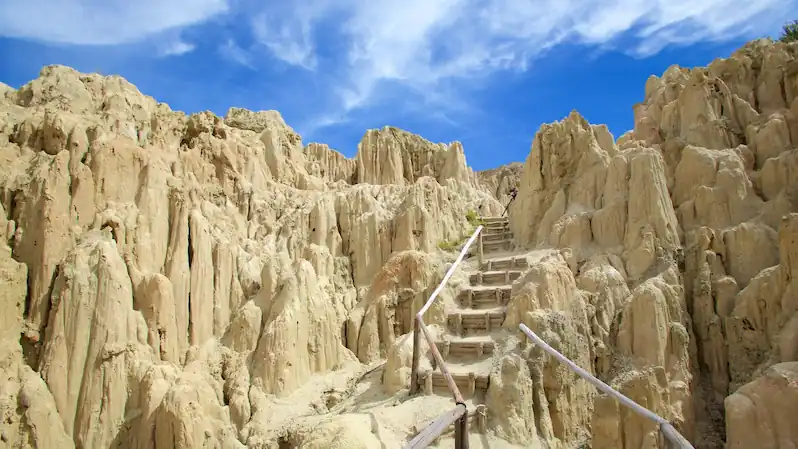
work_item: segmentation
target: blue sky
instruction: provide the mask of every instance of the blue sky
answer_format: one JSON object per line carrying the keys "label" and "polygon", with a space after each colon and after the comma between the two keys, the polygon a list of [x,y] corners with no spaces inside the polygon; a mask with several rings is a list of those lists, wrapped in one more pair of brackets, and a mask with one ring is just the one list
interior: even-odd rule
{"label": "blue sky", "polygon": [[534,133],[541,124],[561,119],[575,108],[593,123],[606,123],[616,137],[632,127],[632,104],[642,101],[645,81],[650,74],[660,75],[671,63],[686,66],[705,65],[717,57],[725,57],[751,37],[776,36],[785,20],[798,17],[798,0],[403,0],[299,0],[283,2],[248,0],[4,0],[0,6],[0,80],[16,88],[35,77],[44,64],[66,64],[84,72],[122,75],[148,94],[176,109],[191,112],[210,110],[222,116],[231,105],[256,110],[276,108],[307,142],[323,142],[352,157],[365,130],[389,125],[415,132],[434,142],[463,141],[469,165],[479,170],[526,159]]}

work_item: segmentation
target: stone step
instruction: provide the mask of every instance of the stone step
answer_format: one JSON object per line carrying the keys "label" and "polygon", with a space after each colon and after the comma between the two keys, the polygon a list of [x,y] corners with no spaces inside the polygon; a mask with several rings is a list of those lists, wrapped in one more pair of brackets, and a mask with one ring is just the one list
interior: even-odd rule
{"label": "stone step", "polygon": [[[478,375],[473,373],[452,373],[453,378],[464,399],[484,394],[487,390],[489,385],[489,375],[485,374]],[[419,373],[419,383],[426,395],[435,394],[446,396],[452,396],[445,377],[438,369],[428,373]]]}
{"label": "stone step", "polygon": [[483,271],[472,274],[469,276],[470,285],[475,286],[489,286],[510,284],[520,277],[522,273],[520,270],[498,270],[496,271]]}
{"label": "stone step", "polygon": [[483,245],[489,242],[494,242],[504,240],[511,240],[513,236],[512,237],[512,233],[505,231],[494,233],[483,233],[482,237],[483,241]]}
{"label": "stone step", "polygon": [[512,239],[504,239],[506,240],[492,241],[483,241],[483,253],[495,252],[504,251],[508,251],[513,248]]}
{"label": "stone step", "polygon": [[483,229],[480,233],[487,234],[492,234],[501,233],[509,231],[509,224],[483,224]]}
{"label": "stone step", "polygon": [[509,217],[505,216],[503,217],[482,217],[481,219],[483,223],[487,225],[498,224],[509,223]]}
{"label": "stone step", "polygon": [[485,261],[480,268],[480,270],[485,271],[508,270],[515,269],[525,269],[529,266],[525,257],[514,257],[505,259],[489,260]]}
{"label": "stone step", "polygon": [[490,222],[487,222],[483,221],[482,223],[483,229],[489,230],[498,229],[505,229],[510,227],[509,221]]}
{"label": "stone step", "polygon": [[512,285],[502,285],[498,286],[476,286],[461,290],[457,297],[462,308],[467,309],[494,309],[501,306],[506,306],[510,299],[512,289]]}
{"label": "stone step", "polygon": [[487,310],[463,310],[459,312],[449,314],[447,320],[449,330],[455,335],[460,336],[464,336],[476,334],[489,334],[492,330],[500,328],[503,323],[507,313],[502,309],[489,309]]}
{"label": "stone step", "polygon": [[494,340],[490,338],[479,338],[477,339],[457,339],[437,341],[436,345],[444,358],[451,357],[459,357],[482,358],[489,356],[493,353],[496,345]]}

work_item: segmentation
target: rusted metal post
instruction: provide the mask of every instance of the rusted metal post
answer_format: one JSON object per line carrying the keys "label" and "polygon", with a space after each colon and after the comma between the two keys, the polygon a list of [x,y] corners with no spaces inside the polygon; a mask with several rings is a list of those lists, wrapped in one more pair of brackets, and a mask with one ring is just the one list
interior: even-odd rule
{"label": "rusted metal post", "polygon": [[409,394],[414,395],[419,392],[420,387],[418,378],[418,374],[420,361],[420,351],[421,337],[420,322],[418,318],[414,316],[413,346],[413,350],[411,372],[410,389]]}
{"label": "rusted metal post", "polygon": [[478,236],[478,269],[481,270],[484,260],[483,238],[481,231]]}
{"label": "rusted metal post", "polygon": [[468,426],[468,413],[467,409],[462,415],[455,423],[455,449],[469,449]]}

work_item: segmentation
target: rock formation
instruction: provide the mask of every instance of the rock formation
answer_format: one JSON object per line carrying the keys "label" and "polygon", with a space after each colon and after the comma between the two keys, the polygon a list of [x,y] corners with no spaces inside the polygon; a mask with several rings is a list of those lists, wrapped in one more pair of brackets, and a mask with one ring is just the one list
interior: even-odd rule
{"label": "rock formation", "polygon": [[[792,278],[798,218],[798,164],[798,46],[755,40],[725,59],[715,61],[707,68],[669,68],[661,78],[652,76],[646,84],[644,102],[635,106],[635,129],[615,141],[604,127],[590,125],[575,112],[562,121],[540,128],[522,172],[517,203],[511,209],[511,229],[526,246],[567,248],[578,293],[566,293],[547,281],[560,300],[573,302],[566,316],[576,323],[576,331],[558,332],[563,344],[576,345],[587,339],[595,374],[639,402],[670,420],[698,447],[722,447],[724,402],[727,395],[728,447],[745,447],[756,420],[741,419],[769,408],[761,398],[746,402],[745,398],[764,388],[781,388],[786,395],[791,384],[769,381],[779,373],[789,373],[789,365],[776,369],[778,363],[796,361],[798,299]],[[642,447],[648,447],[656,440],[652,425],[622,409],[607,397],[593,402],[593,447]],[[773,440],[770,447],[792,447],[796,439]],[[789,414],[798,411],[793,405],[775,412]],[[576,307],[577,303],[589,303],[587,315]],[[774,431],[785,423],[761,423]],[[540,324],[541,332],[549,332],[548,325]]]}
{"label": "rock formation", "polygon": [[509,192],[514,188],[518,187],[523,166],[520,162],[514,162],[507,165],[504,165],[497,168],[476,172],[481,184],[489,189],[489,190],[502,204],[506,205],[509,200]]}
{"label": "rock formation", "polygon": [[[409,287],[423,304],[424,290],[440,280],[440,259],[418,260],[436,250],[440,241],[458,238],[469,228],[467,213],[474,209],[497,214],[501,204],[477,184],[459,144],[435,145],[407,133],[388,128],[368,132],[354,161],[318,143],[306,147],[276,111],[253,112],[233,108],[224,119],[205,112],[186,116],[144,95],[122,78],[81,74],[67,67],[49,66],[35,80],[18,89],[4,92],[0,133],[4,248],[3,277],[8,279],[3,301],[9,326],[3,326],[9,365],[3,369],[16,381],[12,397],[37,397],[35,408],[13,421],[20,431],[7,437],[41,442],[66,438],[80,447],[143,446],[168,440],[181,447],[193,447],[207,440],[226,447],[270,438],[259,418],[258,394],[279,397],[291,394],[315,376],[385,357],[397,335],[407,331],[410,316],[396,317],[397,301],[404,301]],[[22,434],[43,431],[47,426],[64,431],[42,436]]]}
{"label": "rock formation", "polygon": [[[0,447],[159,448],[224,447],[276,448],[397,447],[452,405],[451,398],[434,394],[407,398],[412,352],[413,316],[440,281],[454,255],[438,248],[473,232],[473,215],[496,216],[503,211],[510,186],[520,191],[509,212],[514,254],[526,261],[510,280],[503,324],[493,335],[484,438],[499,447],[660,448],[656,427],[596,391],[517,333],[522,322],[575,362],[671,422],[699,448],[793,448],[798,442],[789,418],[798,413],[798,101],[798,45],[756,41],[706,68],[672,68],[646,82],[644,102],[635,106],[635,129],[618,138],[574,113],[537,131],[527,162],[474,174],[459,143],[435,144],[394,127],[367,131],[352,159],[320,143],[305,144],[276,111],[230,110],[223,119],[207,112],[186,115],[148,97],[120,77],[80,73],[63,66],[46,66],[38,78],[16,90],[0,85],[0,306],[0,412]],[[456,298],[469,287],[471,260],[453,277],[426,319],[436,337],[446,334]],[[423,345],[422,372],[435,367]]]}

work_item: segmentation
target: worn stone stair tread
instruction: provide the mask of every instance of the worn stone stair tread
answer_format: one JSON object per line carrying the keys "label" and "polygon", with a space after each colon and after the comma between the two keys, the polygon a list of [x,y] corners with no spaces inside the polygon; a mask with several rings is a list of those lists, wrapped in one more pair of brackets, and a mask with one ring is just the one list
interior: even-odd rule
{"label": "worn stone stair tread", "polygon": [[497,270],[476,272],[469,275],[469,282],[472,289],[480,287],[503,287],[512,285],[513,282],[522,276],[523,272],[521,270],[511,269],[505,270]]}
{"label": "worn stone stair tread", "polygon": [[[518,251],[511,249],[506,249],[501,251],[495,251],[483,260],[483,262],[502,262],[510,260],[519,259],[523,259],[525,258],[523,254],[518,254]],[[495,246],[498,242],[482,242],[482,249],[484,250],[486,246]],[[506,245],[509,240],[505,240],[504,243]]]}
{"label": "worn stone stair tread", "polygon": [[447,321],[447,327],[449,331],[456,335],[461,336],[477,333],[483,334],[492,332],[494,330],[501,328],[506,318],[506,313],[502,308],[500,311],[495,309],[463,309],[459,312],[449,314]]}
{"label": "worn stone stair tread", "polygon": [[500,253],[494,254],[484,259],[484,262],[493,262],[524,258],[528,257],[526,252],[511,251],[509,250],[504,252],[504,254]]}
{"label": "worn stone stair tread", "polygon": [[485,260],[479,268],[482,269],[505,269],[526,268],[530,265],[524,256],[520,256],[521,257],[492,258]]}
{"label": "worn stone stair tread", "polygon": [[502,315],[502,316],[506,314],[505,308],[500,306],[490,308],[482,309],[457,309],[449,315],[461,315],[464,317],[481,317],[487,314],[494,316],[498,315]]}
{"label": "worn stone stair tread", "polygon": [[442,341],[449,341],[454,342],[454,341],[474,343],[481,342],[487,343],[488,342],[494,343],[495,339],[493,335],[478,335],[463,337],[458,337],[444,334]]}
{"label": "worn stone stair tread", "polygon": [[510,239],[504,239],[504,240],[484,241],[483,242],[483,247],[486,246],[498,244],[500,243],[505,244],[510,243],[513,241]]}
{"label": "worn stone stair tread", "polygon": [[[490,373],[488,372],[460,371],[453,371],[450,366],[450,373],[456,382],[462,380],[467,380],[472,373],[478,382],[482,382],[486,383],[489,381]],[[445,376],[438,370],[432,372],[433,382],[437,380],[445,382]]]}
{"label": "worn stone stair tread", "polygon": [[482,217],[481,219],[483,223],[489,224],[494,223],[510,222],[509,221],[509,217]]}
{"label": "worn stone stair tread", "polygon": [[479,374],[490,374],[494,363],[488,359],[481,359],[471,358],[469,359],[461,359],[449,361],[447,363],[447,367],[452,374],[456,373],[465,374],[472,372]]}
{"label": "worn stone stair tread", "polygon": [[498,290],[503,293],[512,291],[512,284],[490,284],[486,285],[474,285],[463,288],[458,294],[459,297],[465,297],[470,294],[474,295],[475,299],[484,298],[492,298]]}
{"label": "worn stone stair tread", "polygon": [[463,295],[458,298],[459,302],[460,310],[477,310],[482,311],[493,308],[497,306],[503,305],[506,303],[507,299],[503,297],[500,301],[493,295],[489,295],[483,296],[476,296],[469,299],[467,295]]}
{"label": "worn stone stair tread", "polygon": [[[490,376],[487,374],[465,373],[452,373],[452,377],[454,381],[464,398],[472,398],[484,394],[490,386]],[[431,384],[431,388],[427,387],[433,394],[446,394],[450,392],[446,378],[440,371],[434,371],[428,380]]]}
{"label": "worn stone stair tread", "polygon": [[[509,271],[509,272],[514,273],[520,274],[524,273],[520,270],[509,269],[511,270],[500,270],[482,271],[483,276],[498,275],[504,274]],[[477,274],[475,272],[472,276]]]}
{"label": "worn stone stair tread", "polygon": [[492,284],[490,285],[474,285],[463,288],[464,289],[460,291],[466,292],[470,290],[476,293],[492,292],[496,290],[512,290],[512,284]]}
{"label": "worn stone stair tread", "polygon": [[486,234],[491,234],[493,233],[498,234],[502,234],[509,231],[510,227],[505,224],[495,224],[482,227],[482,231],[483,235]]}
{"label": "worn stone stair tread", "polygon": [[511,233],[509,226],[505,225],[499,225],[493,226],[490,225],[483,227],[483,232],[482,230],[483,235],[490,234],[494,234]]}
{"label": "worn stone stair tread", "polygon": [[464,359],[480,359],[491,356],[495,352],[496,346],[495,340],[489,335],[481,335],[476,338],[472,337],[453,338],[435,341],[436,345],[447,362],[453,358]]}
{"label": "worn stone stair tread", "polygon": [[493,243],[499,241],[508,240],[512,239],[512,234],[508,232],[501,232],[499,233],[488,233],[483,235],[483,245],[489,243]]}
{"label": "worn stone stair tread", "polygon": [[505,237],[507,236],[512,237],[512,233],[506,229],[501,228],[489,229],[482,233],[483,240],[483,244],[488,242],[497,240],[497,237]]}
{"label": "worn stone stair tread", "polygon": [[483,235],[496,234],[511,232],[508,225],[490,225],[483,227],[483,232],[482,230]]}

